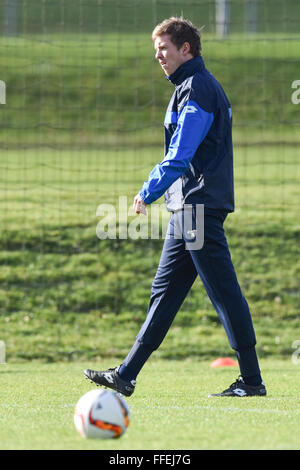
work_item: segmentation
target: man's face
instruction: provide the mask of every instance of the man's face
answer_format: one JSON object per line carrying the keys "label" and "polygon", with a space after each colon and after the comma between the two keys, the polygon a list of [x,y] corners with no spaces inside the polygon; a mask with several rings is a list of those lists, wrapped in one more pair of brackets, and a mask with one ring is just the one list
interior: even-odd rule
{"label": "man's face", "polygon": [[170,35],[164,34],[155,38],[154,43],[154,47],[156,52],[155,57],[159,62],[166,75],[170,75],[174,73],[178,67],[191,58],[193,58],[189,52],[189,43],[184,43],[180,49],[177,49],[176,45],[172,43]]}

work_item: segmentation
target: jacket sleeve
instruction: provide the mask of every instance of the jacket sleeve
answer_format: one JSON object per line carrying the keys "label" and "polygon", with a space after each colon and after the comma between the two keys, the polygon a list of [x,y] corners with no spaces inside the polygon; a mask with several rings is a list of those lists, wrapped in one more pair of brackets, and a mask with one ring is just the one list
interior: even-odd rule
{"label": "jacket sleeve", "polygon": [[145,181],[139,193],[142,199],[146,204],[150,204],[162,196],[165,192],[173,183],[177,179],[186,172],[193,157],[197,149],[206,136],[212,124],[214,117],[212,112],[204,111],[194,100],[187,100],[179,114],[177,126],[170,143],[168,151],[163,161],[155,166],[151,172],[147,181]]}

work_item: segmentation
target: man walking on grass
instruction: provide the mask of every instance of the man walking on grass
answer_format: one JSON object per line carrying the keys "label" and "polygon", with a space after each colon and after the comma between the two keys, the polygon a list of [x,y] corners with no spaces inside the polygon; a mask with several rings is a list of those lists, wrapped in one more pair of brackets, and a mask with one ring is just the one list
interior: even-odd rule
{"label": "man walking on grass", "polygon": [[[221,86],[205,67],[201,54],[201,44],[199,31],[191,22],[182,18],[171,18],[164,21],[155,28],[152,35],[156,56],[168,80],[176,87],[168,107],[164,121],[166,151],[164,160],[155,166],[133,202],[136,214],[144,212],[146,207],[164,194],[167,209],[172,213],[158,268],[153,282],[147,317],[139,332],[132,348],[120,366],[103,371],[84,370],[85,377],[96,384],[111,388],[129,397],[134,391],[138,374],[154,350],[160,346],[185,298],[198,275],[201,279],[208,295],[225,329],[230,345],[236,352],[241,374],[229,388],[220,393],[215,393],[210,396],[263,396],[267,393],[261,375],[255,348],[256,339],[248,304],[241,291],[232,262],[223,227],[227,214],[234,211],[233,160],[232,141],[232,114],[230,104]],[[204,212],[198,211],[199,207],[204,208]]]}

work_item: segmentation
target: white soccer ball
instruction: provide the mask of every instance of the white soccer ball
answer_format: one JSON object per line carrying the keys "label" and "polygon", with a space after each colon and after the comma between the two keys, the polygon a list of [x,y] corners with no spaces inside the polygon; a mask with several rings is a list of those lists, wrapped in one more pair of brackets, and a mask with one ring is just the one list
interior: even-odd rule
{"label": "white soccer ball", "polygon": [[103,439],[114,438],[118,438],[125,433],[130,422],[130,415],[129,408],[124,398],[116,392],[109,390],[100,390],[96,389],[88,392],[81,397],[75,406],[74,419],[74,423],[77,430],[84,438],[98,438]]}

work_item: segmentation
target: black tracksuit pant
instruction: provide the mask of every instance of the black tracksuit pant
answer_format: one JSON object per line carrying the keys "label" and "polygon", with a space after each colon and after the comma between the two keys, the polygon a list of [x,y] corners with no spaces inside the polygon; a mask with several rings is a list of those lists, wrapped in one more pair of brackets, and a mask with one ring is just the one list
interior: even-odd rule
{"label": "black tracksuit pant", "polygon": [[[204,216],[201,220],[202,227],[197,227],[196,213],[194,205],[192,215],[192,228],[196,226],[196,232],[188,233],[187,226],[191,229],[191,224],[185,224],[183,220],[184,211],[174,213],[171,217],[158,268],[153,283],[147,317],[138,334],[134,345],[120,368],[120,375],[127,372],[127,377],[135,377],[152,352],[160,346],[185,298],[198,275],[199,275],[210,299],[225,329],[230,345],[236,352],[242,376],[246,378],[256,377],[257,380],[261,380],[259,367],[255,350],[256,339],[248,304],[241,291],[231,258],[223,227],[223,223],[227,214],[220,211],[206,210]],[[204,221],[203,240],[203,246],[199,247],[191,242],[190,235],[197,233],[203,228]]]}

